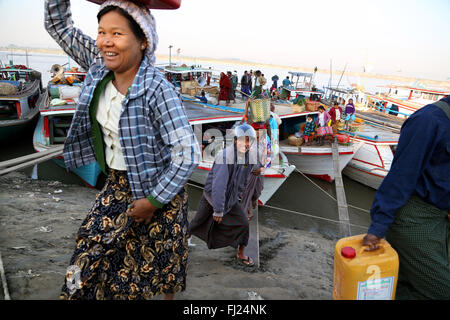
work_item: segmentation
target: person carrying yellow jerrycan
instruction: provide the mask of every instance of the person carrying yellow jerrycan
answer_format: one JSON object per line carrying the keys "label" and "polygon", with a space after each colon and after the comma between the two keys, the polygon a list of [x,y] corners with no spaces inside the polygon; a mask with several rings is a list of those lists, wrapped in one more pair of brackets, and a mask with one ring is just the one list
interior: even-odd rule
{"label": "person carrying yellow jerrycan", "polygon": [[395,295],[398,276],[399,261],[397,252],[392,248],[388,242],[382,239],[377,250],[371,251],[367,251],[366,246],[362,246],[364,234],[340,239],[335,246],[334,261],[334,279],[333,298],[336,300],[391,300],[395,299]]}

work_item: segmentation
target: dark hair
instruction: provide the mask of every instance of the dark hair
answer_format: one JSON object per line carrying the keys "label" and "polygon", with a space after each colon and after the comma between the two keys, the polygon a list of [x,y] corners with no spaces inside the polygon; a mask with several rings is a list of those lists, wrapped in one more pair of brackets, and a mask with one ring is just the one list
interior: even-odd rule
{"label": "dark hair", "polygon": [[321,109],[325,111],[325,108],[323,106],[319,106],[318,109]]}
{"label": "dark hair", "polygon": [[107,6],[101,10],[97,15],[98,22],[100,22],[101,18],[106,14],[110,12],[115,11],[117,12],[127,19],[129,23],[129,25],[136,38],[141,41],[147,41],[147,38],[144,32],[137,22],[134,19],[134,18],[121,8],[116,6]]}

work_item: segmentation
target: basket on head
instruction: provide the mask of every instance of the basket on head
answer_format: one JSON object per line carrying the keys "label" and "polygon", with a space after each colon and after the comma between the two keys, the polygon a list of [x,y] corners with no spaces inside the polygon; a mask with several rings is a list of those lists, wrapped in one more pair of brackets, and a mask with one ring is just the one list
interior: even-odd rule
{"label": "basket on head", "polygon": [[[181,4],[181,0],[133,0],[131,1],[137,4],[146,6],[149,9],[177,9],[179,8]],[[107,0],[87,0],[89,1],[98,4],[102,4]]]}

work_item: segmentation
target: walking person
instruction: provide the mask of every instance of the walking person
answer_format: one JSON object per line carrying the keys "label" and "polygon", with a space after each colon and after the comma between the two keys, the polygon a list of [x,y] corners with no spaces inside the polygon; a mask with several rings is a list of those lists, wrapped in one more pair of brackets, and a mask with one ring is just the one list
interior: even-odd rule
{"label": "walking person", "polygon": [[221,72],[220,76],[219,85],[220,89],[219,94],[216,105],[220,105],[220,100],[224,100],[226,101],[226,105],[228,106],[230,101],[230,96],[231,82],[229,77],[223,72]]}
{"label": "walking person", "polygon": [[390,170],[377,191],[370,211],[371,223],[363,242],[369,251],[377,249],[380,239],[385,237],[399,255],[399,270],[396,299],[450,299],[450,273],[448,249],[450,237],[450,95],[435,103],[425,106],[416,111],[403,123],[398,144]]}
{"label": "walking person", "polygon": [[212,168],[208,175],[202,197],[198,206],[196,215],[189,225],[189,233],[196,236],[205,241],[209,249],[215,249],[229,246],[238,249],[237,260],[246,266],[253,266],[254,262],[252,258],[243,254],[249,239],[249,228],[248,217],[242,206],[240,199],[246,189],[249,178],[256,166],[256,152],[249,152],[254,145],[256,138],[255,130],[249,125],[245,123],[235,128],[235,134],[234,143],[226,148],[216,158]]}
{"label": "walking person", "polygon": [[243,100],[247,100],[251,93],[249,84],[251,80],[249,75],[247,71],[244,71],[244,73],[242,77],[241,78],[241,84],[242,98]]}
{"label": "walking person", "polygon": [[[185,185],[197,164],[200,153],[180,97],[174,88],[154,66],[154,54],[158,40],[153,17],[149,10],[127,1],[106,1],[100,7],[98,15],[98,35],[96,41],[73,27],[70,0],[45,0],[45,28],[67,54],[88,72],[64,146],[64,158],[66,167],[70,170],[97,161],[101,169],[107,176],[106,182],[77,233],[76,245],[61,295],[61,299],[149,299],[158,294],[163,294],[165,299],[173,299],[176,293],[185,290],[188,249],[187,242],[187,194]],[[73,270],[81,277],[76,285],[71,282]]]}
{"label": "walking person", "polygon": [[[237,87],[238,83],[238,79],[237,74],[232,74],[231,72],[228,72],[228,76],[230,79],[230,86],[231,84],[229,98],[230,101],[233,100],[233,103],[236,103],[236,96],[235,91]],[[236,71],[234,72],[236,73]]]}
{"label": "walking person", "polygon": [[255,85],[251,95],[251,97],[258,99],[262,98],[261,97],[262,92],[263,82],[262,74],[260,70],[256,70],[258,71],[255,71]]}

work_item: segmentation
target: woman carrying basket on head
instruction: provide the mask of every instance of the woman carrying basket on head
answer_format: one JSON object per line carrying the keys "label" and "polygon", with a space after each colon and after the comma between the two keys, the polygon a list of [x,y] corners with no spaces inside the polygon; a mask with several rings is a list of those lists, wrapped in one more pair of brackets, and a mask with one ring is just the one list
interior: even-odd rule
{"label": "woman carrying basket on head", "polygon": [[[185,184],[198,163],[199,149],[180,98],[174,88],[154,66],[154,53],[158,40],[153,17],[148,9],[127,1],[106,1],[101,5],[98,15],[98,35],[95,41],[73,26],[69,0],[45,0],[45,27],[66,53],[88,72],[64,147],[64,156],[66,168],[71,169],[97,161],[103,171],[108,177],[92,208],[78,231],[76,248],[70,262],[72,268],[62,289],[62,299],[148,299],[158,294],[164,294],[166,299],[172,299],[175,293],[185,290],[188,248],[187,243],[187,195]],[[75,286],[71,281],[73,269],[81,277]]]}

